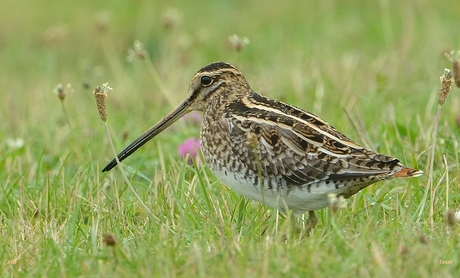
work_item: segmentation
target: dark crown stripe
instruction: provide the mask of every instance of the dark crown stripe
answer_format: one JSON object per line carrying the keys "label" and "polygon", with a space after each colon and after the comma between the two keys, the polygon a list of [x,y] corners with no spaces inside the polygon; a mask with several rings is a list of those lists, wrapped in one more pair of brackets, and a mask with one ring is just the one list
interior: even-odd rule
{"label": "dark crown stripe", "polygon": [[227,63],[223,62],[217,62],[210,64],[204,67],[198,71],[198,73],[216,71],[216,70],[225,69],[235,69],[233,66]]}

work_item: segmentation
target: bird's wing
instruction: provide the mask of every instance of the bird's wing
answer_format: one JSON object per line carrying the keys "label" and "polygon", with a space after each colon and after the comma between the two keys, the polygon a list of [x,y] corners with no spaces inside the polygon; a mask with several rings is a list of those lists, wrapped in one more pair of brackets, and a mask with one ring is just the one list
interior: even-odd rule
{"label": "bird's wing", "polygon": [[318,181],[333,180],[346,180],[357,179],[370,176],[390,176],[405,167],[395,158],[379,154],[363,148],[341,133],[325,121],[314,115],[296,107],[254,94],[242,100],[239,106],[230,107],[221,124],[229,129],[231,143],[237,146],[231,151],[246,165],[255,172],[260,171],[263,176],[272,177],[282,177],[294,185],[303,185]]}

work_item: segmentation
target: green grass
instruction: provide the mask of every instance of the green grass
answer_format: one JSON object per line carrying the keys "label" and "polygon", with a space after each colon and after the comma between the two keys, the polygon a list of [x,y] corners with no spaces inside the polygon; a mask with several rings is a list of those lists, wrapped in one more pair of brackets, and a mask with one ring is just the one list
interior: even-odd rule
{"label": "green grass", "polygon": [[[433,187],[429,187],[429,157],[437,106],[436,97],[443,68],[452,66],[442,53],[460,48],[458,32],[460,1],[315,1],[294,1],[290,3],[255,1],[173,1],[166,6],[159,1],[6,1],[2,3],[0,25],[0,272],[2,277],[124,277],[128,276],[151,277],[383,277],[396,276],[419,277],[456,277],[460,275],[459,239],[460,225],[448,229],[445,212],[459,210],[459,128],[454,120],[460,113],[459,89],[454,88],[442,108],[434,158]],[[295,104],[319,115],[358,142],[369,145],[374,150],[400,158],[404,164],[425,170],[426,175],[417,179],[397,180],[372,185],[348,201],[348,208],[332,213],[328,208],[318,212],[319,222],[311,237],[299,237],[290,232],[291,224],[268,208],[243,198],[222,185],[206,167],[189,166],[177,156],[177,147],[185,138],[199,135],[199,126],[179,122],[127,159],[125,170],[139,197],[135,197],[118,168],[104,175],[100,170],[113,155],[103,123],[99,120],[91,91],[96,86],[106,82],[113,88],[108,97],[108,124],[118,151],[161,118],[187,95],[190,78],[200,67],[217,60],[229,61],[241,70],[255,90],[268,96]],[[128,62],[126,57],[135,40],[141,41],[168,94],[167,100],[146,64],[140,61]],[[182,23],[170,30],[162,28],[162,15],[169,5],[182,13]],[[250,44],[237,54],[226,41],[233,33],[250,38]],[[64,101],[70,127],[53,89],[59,84],[73,84]],[[115,248],[103,244],[103,233],[112,233],[118,241]],[[12,149],[6,142],[12,138],[24,139],[24,147]]]}

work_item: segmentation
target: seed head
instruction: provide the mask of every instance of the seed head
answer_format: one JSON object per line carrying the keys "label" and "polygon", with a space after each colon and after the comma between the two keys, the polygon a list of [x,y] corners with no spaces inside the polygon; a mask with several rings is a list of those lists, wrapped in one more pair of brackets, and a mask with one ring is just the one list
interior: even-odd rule
{"label": "seed head", "polygon": [[438,93],[438,104],[443,105],[451,89],[452,85],[454,81],[452,71],[448,69],[444,69],[444,76],[443,74],[440,78],[441,81],[441,85],[440,89]]}
{"label": "seed head", "polygon": [[239,37],[238,35],[234,34],[231,36],[229,36],[228,40],[235,51],[240,52],[244,47],[250,43],[249,39],[246,37]]}
{"label": "seed head", "polygon": [[102,11],[104,12],[101,12],[95,16],[94,23],[97,31],[102,34],[103,33],[107,32],[108,29],[110,24],[110,14],[106,11]]}
{"label": "seed head", "polygon": [[162,17],[162,24],[165,29],[172,29],[177,26],[182,22],[182,15],[180,11],[174,8],[168,8],[163,12]]}
{"label": "seed head", "polygon": [[112,88],[108,86],[108,82],[103,84],[104,85],[98,86],[94,89],[93,94],[95,98],[98,111],[100,117],[102,121],[106,122],[107,117],[105,100],[107,97],[107,93],[109,90],[113,90]]}
{"label": "seed head", "polygon": [[58,97],[61,101],[64,100],[66,95],[63,87],[62,84],[58,84],[56,88],[55,89],[55,93],[56,93]]}
{"label": "seed head", "polygon": [[253,149],[256,149],[258,145],[258,138],[256,134],[257,133],[252,132],[248,132],[247,134],[246,132],[246,144]]}
{"label": "seed head", "polygon": [[70,83],[68,83],[65,88],[62,84],[60,84],[56,85],[55,89],[53,91],[58,97],[62,102],[65,98],[67,94],[67,92],[69,92],[73,91],[72,87]]}
{"label": "seed head", "polygon": [[128,62],[132,62],[136,60],[140,60],[141,61],[145,59],[148,55],[147,51],[144,49],[144,45],[139,41],[136,40],[134,43],[133,48],[129,48],[128,50],[128,54],[127,58],[126,58]]}

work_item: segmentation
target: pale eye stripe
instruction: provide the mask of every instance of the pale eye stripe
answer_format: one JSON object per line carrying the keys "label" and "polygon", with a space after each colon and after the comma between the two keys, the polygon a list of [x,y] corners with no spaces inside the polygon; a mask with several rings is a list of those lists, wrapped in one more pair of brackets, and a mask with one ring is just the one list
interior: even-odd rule
{"label": "pale eye stripe", "polygon": [[[357,149],[362,149],[362,147],[353,143],[346,141],[344,141],[331,134],[328,133],[322,130],[308,122],[300,118],[290,115],[286,114],[281,111],[280,110],[271,108],[271,107],[260,105],[255,104],[246,99],[249,103],[245,103],[248,107],[273,112],[273,113],[283,115],[296,121],[301,122],[306,125],[310,127],[321,134],[325,136],[341,143],[344,145]],[[311,115],[310,116],[322,122],[325,122],[320,119]]]}

